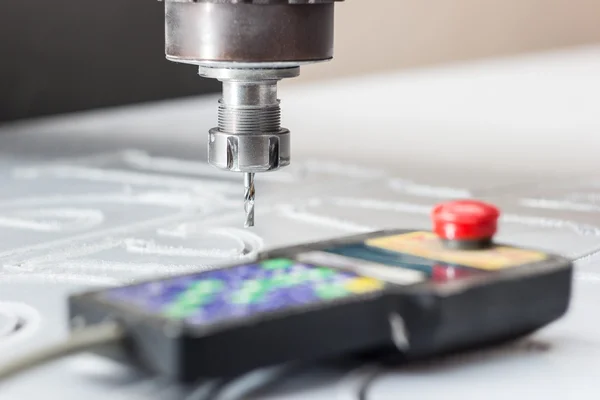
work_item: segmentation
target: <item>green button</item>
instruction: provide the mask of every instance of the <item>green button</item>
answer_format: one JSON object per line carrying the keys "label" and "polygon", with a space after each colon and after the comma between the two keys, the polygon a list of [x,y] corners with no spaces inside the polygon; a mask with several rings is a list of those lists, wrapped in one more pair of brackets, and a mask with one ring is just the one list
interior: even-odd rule
{"label": "green button", "polygon": [[262,261],[261,264],[265,269],[284,269],[289,267],[293,265],[294,261],[289,259],[281,258],[277,258],[279,259],[274,259]]}
{"label": "green button", "polygon": [[259,292],[265,290],[268,286],[268,281],[266,280],[250,280],[244,282],[241,289],[242,291],[255,292]]}
{"label": "green button", "polygon": [[323,299],[332,299],[337,298],[344,297],[348,295],[348,291],[342,286],[338,285],[321,285],[316,288],[315,291],[318,296]]}
{"label": "green button", "polygon": [[187,306],[192,306],[196,307],[208,303],[214,296],[217,293],[224,288],[224,283],[219,280],[203,280],[205,281],[200,281],[192,285],[185,291],[178,296],[176,300],[176,304],[181,304]]}
{"label": "green button", "polygon": [[325,280],[335,275],[335,271],[329,268],[321,267],[313,269],[307,271],[307,275],[310,280]]}
{"label": "green button", "polygon": [[180,295],[177,299],[177,304],[181,304],[197,306],[208,303],[213,297],[215,295],[211,293],[196,292],[192,291],[186,291]]}
{"label": "green button", "polygon": [[272,277],[269,281],[269,286],[275,288],[281,288],[294,286],[302,283],[307,281],[305,273],[287,273]]}
{"label": "green button", "polygon": [[187,303],[189,304],[183,303],[177,303],[170,306],[166,311],[166,315],[173,318],[184,318],[189,316],[196,312],[199,306],[193,304]]}
{"label": "green button", "polygon": [[280,288],[285,286],[285,275],[278,275],[271,277],[271,278],[264,281],[265,282],[265,286],[268,290]]}
{"label": "green button", "polygon": [[264,296],[264,291],[241,290],[236,292],[231,295],[231,303],[236,304],[252,304],[257,302],[261,300]]}
{"label": "green button", "polygon": [[202,280],[192,284],[186,292],[191,292],[199,294],[211,294],[217,292],[221,290],[225,287],[224,283],[220,280],[212,279],[207,280]]}

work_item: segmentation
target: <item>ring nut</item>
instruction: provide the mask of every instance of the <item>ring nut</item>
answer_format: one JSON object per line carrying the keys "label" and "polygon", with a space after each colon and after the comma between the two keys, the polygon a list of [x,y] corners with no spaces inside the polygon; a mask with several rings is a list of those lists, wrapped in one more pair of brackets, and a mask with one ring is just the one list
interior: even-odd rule
{"label": "ring nut", "polygon": [[262,172],[273,171],[290,164],[290,132],[283,128],[277,133],[236,134],[224,133],[214,128],[209,131],[208,150],[208,159],[210,164],[220,169],[236,172]]}

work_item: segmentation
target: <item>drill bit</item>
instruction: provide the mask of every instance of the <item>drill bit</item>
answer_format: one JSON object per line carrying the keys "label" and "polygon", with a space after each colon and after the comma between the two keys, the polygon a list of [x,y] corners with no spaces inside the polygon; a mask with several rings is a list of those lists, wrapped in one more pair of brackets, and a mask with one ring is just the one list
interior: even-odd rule
{"label": "drill bit", "polygon": [[254,212],[255,194],[254,177],[254,173],[244,173],[244,184],[245,188],[244,203],[244,207],[246,215],[245,226],[246,228],[254,226]]}

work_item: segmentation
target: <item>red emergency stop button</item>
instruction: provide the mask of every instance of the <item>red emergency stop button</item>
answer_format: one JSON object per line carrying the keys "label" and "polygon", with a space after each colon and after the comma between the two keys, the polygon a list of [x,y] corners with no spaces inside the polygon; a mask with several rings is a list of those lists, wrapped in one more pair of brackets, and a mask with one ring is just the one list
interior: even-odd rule
{"label": "red emergency stop button", "polygon": [[460,248],[460,243],[472,243],[474,247],[481,247],[480,245],[490,244],[493,237],[497,229],[497,224],[500,213],[496,207],[487,203],[475,200],[459,200],[440,204],[435,206],[432,212],[433,228],[434,232],[443,240],[447,242],[456,244]]}

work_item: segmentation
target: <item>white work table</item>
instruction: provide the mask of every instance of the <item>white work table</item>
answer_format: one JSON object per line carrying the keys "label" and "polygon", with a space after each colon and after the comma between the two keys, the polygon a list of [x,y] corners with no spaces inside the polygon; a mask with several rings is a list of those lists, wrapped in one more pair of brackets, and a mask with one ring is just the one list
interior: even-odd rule
{"label": "white work table", "polygon": [[[428,228],[428,209],[437,202],[458,197],[476,197],[498,204],[504,213],[499,237],[507,242],[556,252],[578,260],[573,305],[566,317],[518,344],[380,372],[369,388],[368,399],[380,400],[411,396],[421,399],[456,399],[557,398],[597,399],[600,394],[600,324],[595,306],[600,300],[600,274],[596,252],[600,247],[600,160],[600,46],[422,70],[399,72],[306,85],[282,84],[283,125],[292,130],[292,166],[281,172],[257,176],[257,228],[243,230],[241,177],[213,170],[205,164],[207,131],[216,121],[216,95],[22,122],[0,127],[0,326],[16,314],[26,322],[18,333],[0,335],[0,353],[4,360],[66,337],[64,299],[69,293],[190,269],[190,265],[207,267],[228,261],[210,256],[212,250],[254,254],[262,249],[388,227]],[[199,400],[202,393],[147,377],[92,355],[78,355],[30,372],[0,388],[0,399],[31,400],[40,398],[136,400]],[[355,399],[358,388],[378,367],[368,365],[356,370],[325,366],[277,377],[278,384],[249,396],[235,391],[268,375],[269,370],[225,389],[217,399]]]}

